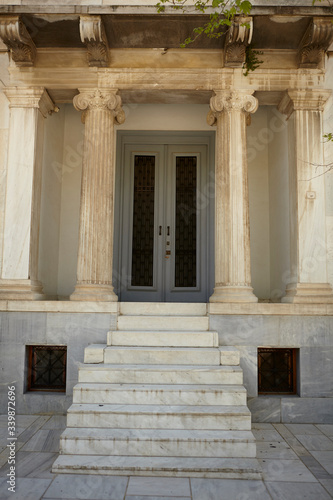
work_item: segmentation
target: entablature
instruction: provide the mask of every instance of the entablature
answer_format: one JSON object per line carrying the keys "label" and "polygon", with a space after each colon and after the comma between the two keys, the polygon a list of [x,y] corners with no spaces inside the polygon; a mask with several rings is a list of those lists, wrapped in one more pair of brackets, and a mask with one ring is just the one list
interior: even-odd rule
{"label": "entablature", "polygon": [[217,89],[221,90],[240,89],[245,88],[253,90],[258,96],[261,105],[276,105],[281,101],[282,93],[289,89],[323,89],[325,76],[323,70],[267,70],[259,69],[247,77],[243,75],[242,68],[196,69],[161,69],[145,68],[139,69],[85,68],[84,70],[76,68],[56,68],[52,70],[48,68],[24,68],[10,67],[12,85],[25,86],[42,86],[46,88],[56,103],[71,102],[78,88],[117,88],[124,102],[157,103],[175,103],[179,102],[194,103],[208,103],[213,91]]}

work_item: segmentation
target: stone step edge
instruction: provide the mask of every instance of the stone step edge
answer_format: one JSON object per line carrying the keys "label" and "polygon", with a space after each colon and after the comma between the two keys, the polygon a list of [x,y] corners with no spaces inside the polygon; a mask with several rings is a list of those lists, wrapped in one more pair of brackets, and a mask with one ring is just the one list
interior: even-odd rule
{"label": "stone step edge", "polygon": [[[145,346],[145,347],[162,345],[159,338],[163,337],[163,345],[173,347],[181,346],[182,347],[219,347],[219,342],[218,333],[215,331],[205,331],[167,330],[151,330],[145,331],[139,330],[112,330],[107,333],[107,346]],[[186,343],[186,337],[191,336],[192,343]],[[194,343],[198,341],[198,345]],[[199,342],[200,337],[202,340]]]}
{"label": "stone step edge", "polygon": [[169,351],[191,352],[192,350],[196,351],[200,350],[213,352],[217,349],[220,354],[220,365],[225,366],[238,366],[240,362],[240,354],[238,350],[234,349],[227,349],[223,347],[181,347],[143,346],[109,346],[106,344],[92,344],[84,349],[84,363],[95,364],[99,364],[104,363],[105,352],[110,350],[135,351],[139,352],[150,351],[156,352],[160,351],[164,352]]}
{"label": "stone step edge", "polygon": [[226,372],[236,373],[243,372],[239,365],[187,365],[165,364],[157,365],[145,364],[136,364],[128,363],[130,364],[96,363],[79,363],[78,366],[79,370],[109,371],[107,370],[116,371],[131,371],[129,370],[138,371],[162,372],[189,371],[210,371],[214,372],[222,370]]}
{"label": "stone step edge", "polygon": [[136,315],[143,316],[167,316],[171,315],[176,316],[207,316],[208,308],[208,303],[179,303],[157,302],[119,302],[119,315],[130,316]]}
{"label": "stone step edge", "polygon": [[201,415],[238,416],[251,416],[251,412],[246,405],[176,405],[143,405],[135,404],[131,405],[127,404],[106,404],[90,403],[86,404],[82,403],[74,403],[68,408],[67,415],[81,413],[87,414],[94,413],[108,413],[113,414],[118,413],[129,413],[142,415],[147,414],[157,415],[164,414],[184,415],[185,416],[189,414],[193,416],[198,415],[203,416]]}
{"label": "stone step edge", "polygon": [[83,474],[124,475],[127,476],[151,476],[184,477],[198,477],[236,479],[261,479],[262,475],[260,466],[258,460],[254,458],[208,458],[202,457],[198,458],[188,457],[144,457],[122,456],[59,455],[52,467],[52,473]]}
{"label": "stone step edge", "polygon": [[75,428],[67,427],[60,437],[61,440],[100,440],[139,441],[196,442],[204,442],[249,443],[255,443],[256,440],[251,430],[218,430],[196,429],[192,430],[184,429],[154,429],[114,428],[91,428],[87,427]]}
{"label": "stone step edge", "polygon": [[83,382],[78,382],[72,390],[77,392],[82,390],[103,391],[137,391],[135,392],[143,391],[162,392],[160,391],[181,392],[224,392],[231,393],[235,392],[240,393],[245,393],[247,392],[243,384],[183,384],[181,383],[176,385],[171,383],[170,384],[154,383],[150,384],[136,383],[131,383]]}

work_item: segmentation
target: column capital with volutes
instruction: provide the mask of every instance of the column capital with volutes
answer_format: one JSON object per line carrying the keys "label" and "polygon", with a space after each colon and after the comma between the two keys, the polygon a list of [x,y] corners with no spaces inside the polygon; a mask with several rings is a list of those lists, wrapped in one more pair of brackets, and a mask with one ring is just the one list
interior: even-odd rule
{"label": "column capital with volutes", "polygon": [[117,94],[118,90],[116,89],[97,89],[79,89],[79,94],[74,97],[73,102],[75,110],[87,112],[95,110],[104,110],[112,113],[117,124],[122,124],[125,120],[125,114],[122,108],[122,104],[121,97]]}
{"label": "column capital with volutes", "polygon": [[214,125],[219,114],[224,112],[241,111],[247,114],[256,112],[258,108],[258,99],[252,95],[255,91],[247,89],[242,90],[237,90],[233,91],[225,90],[216,90],[215,95],[210,98],[210,110],[207,117],[207,121],[209,125]]}

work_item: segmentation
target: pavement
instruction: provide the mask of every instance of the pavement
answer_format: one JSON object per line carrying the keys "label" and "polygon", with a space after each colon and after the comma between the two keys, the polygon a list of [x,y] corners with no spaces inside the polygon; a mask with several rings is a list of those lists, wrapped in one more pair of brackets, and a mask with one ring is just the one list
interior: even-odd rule
{"label": "pavement", "polygon": [[[263,471],[263,480],[249,480],[155,477],[113,476],[70,474],[53,474],[50,469],[58,454],[60,435],[66,426],[66,417],[58,415],[17,415],[15,449],[6,446],[14,441],[8,439],[7,415],[0,415],[0,499],[22,500],[57,499],[75,500],[79,499],[96,500],[280,500],[330,500],[333,496],[333,424],[281,424],[261,423],[253,424],[253,431],[257,440],[257,455]],[[15,492],[7,490],[10,486],[10,462],[15,452]]]}

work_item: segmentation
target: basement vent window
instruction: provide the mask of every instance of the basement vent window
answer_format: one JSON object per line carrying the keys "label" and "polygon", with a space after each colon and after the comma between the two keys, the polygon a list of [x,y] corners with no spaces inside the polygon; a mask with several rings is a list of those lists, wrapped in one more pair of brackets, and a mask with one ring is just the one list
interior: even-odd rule
{"label": "basement vent window", "polygon": [[67,348],[66,346],[55,346],[36,345],[32,346],[28,346],[28,374],[27,391],[42,391],[65,392],[66,388],[66,370]]}
{"label": "basement vent window", "polygon": [[277,395],[296,394],[297,390],[296,371],[296,353],[297,349],[287,348],[258,348],[258,393],[267,395],[272,394]]}

